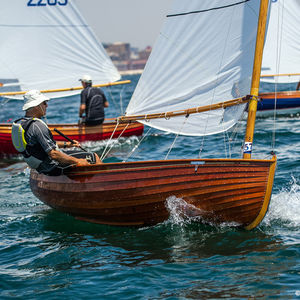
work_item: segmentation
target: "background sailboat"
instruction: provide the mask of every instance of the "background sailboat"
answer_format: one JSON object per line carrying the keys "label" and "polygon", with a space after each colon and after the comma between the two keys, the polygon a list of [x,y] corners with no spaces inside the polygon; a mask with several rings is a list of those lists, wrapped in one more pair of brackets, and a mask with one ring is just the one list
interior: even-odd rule
{"label": "background sailboat", "polygon": [[[72,89],[81,85],[78,80],[84,73],[92,76],[94,85],[108,85],[121,83],[116,81],[120,79],[120,75],[103,47],[96,37],[92,30],[81,15],[73,0],[49,1],[23,0],[12,0],[6,2],[1,9],[0,16],[1,21],[0,26],[1,43],[0,50],[0,97],[23,99],[24,92],[33,89],[45,91],[54,91],[47,94],[50,98],[62,98],[80,93],[81,89]],[[105,128],[86,129],[75,124],[67,127],[59,125],[59,129],[67,134],[71,134],[74,138],[82,141],[89,140],[97,140],[109,137],[115,125],[110,119],[110,124]],[[0,153],[8,153],[14,152],[12,144],[2,145],[10,138],[5,135],[10,134],[8,125],[0,124],[0,140],[3,136],[1,143]],[[136,124],[126,133],[129,135],[142,133],[144,129]],[[118,127],[115,133],[117,137],[124,128]],[[60,137],[55,135],[56,140]],[[71,97],[68,101],[72,101]]]}
{"label": "background sailboat", "polygon": [[[139,226],[155,224],[166,220],[169,215],[166,203],[173,198],[181,200],[182,214],[193,215],[199,222],[228,223],[251,229],[257,226],[264,217],[270,201],[276,162],[275,156],[270,159],[251,159],[252,144],[263,47],[264,33],[268,4],[268,0],[263,0],[261,6],[257,0],[238,1],[228,0],[218,0],[186,1],[176,0],[166,21],[127,109],[126,117],[119,117],[119,122],[137,120],[158,129],[185,135],[203,136],[223,132],[233,127],[243,113],[246,103],[250,100],[243,159],[214,158],[210,159],[184,159],[112,163],[74,169],[64,176],[49,177],[32,170],[30,180],[31,190],[42,201],[52,207],[71,214],[80,219],[92,222],[115,225],[132,225]],[[243,95],[242,99],[236,96],[238,90]]]}
{"label": "background sailboat", "polygon": [[300,2],[297,0],[277,0],[270,2],[270,17],[267,32],[262,65],[262,83],[271,89],[271,92],[264,93],[260,94],[262,101],[258,103],[258,110],[262,113],[269,113],[276,109],[278,113],[289,113],[294,114],[300,111],[300,91],[295,91],[297,85],[300,80],[300,49],[299,45],[300,37],[300,21],[299,17],[300,11]]}

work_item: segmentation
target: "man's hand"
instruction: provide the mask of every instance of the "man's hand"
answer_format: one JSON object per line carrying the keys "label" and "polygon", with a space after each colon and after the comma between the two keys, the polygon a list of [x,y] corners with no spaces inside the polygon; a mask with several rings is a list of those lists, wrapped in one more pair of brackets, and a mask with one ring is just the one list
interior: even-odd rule
{"label": "man's hand", "polygon": [[70,147],[76,147],[80,148],[81,147],[80,143],[76,140],[72,140],[75,142],[73,143],[70,142],[69,148]]}
{"label": "man's hand", "polygon": [[85,159],[77,159],[76,166],[77,167],[81,167],[88,166],[91,164]]}

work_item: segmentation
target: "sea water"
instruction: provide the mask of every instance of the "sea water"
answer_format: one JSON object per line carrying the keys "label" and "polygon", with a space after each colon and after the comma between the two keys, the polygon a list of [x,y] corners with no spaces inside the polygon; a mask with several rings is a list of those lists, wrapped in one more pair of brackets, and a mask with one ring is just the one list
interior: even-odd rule
{"label": "sea water", "polygon": [[[155,226],[143,228],[117,227],[92,224],[76,220],[72,217],[49,208],[32,195],[29,185],[29,171],[20,159],[1,159],[0,181],[0,299],[208,299],[228,298],[233,299],[265,299],[270,298],[293,299],[300,298],[300,150],[300,118],[284,116],[275,120],[271,117],[257,119],[255,133],[253,158],[269,158],[271,149],[277,153],[278,161],[271,203],[267,214],[262,223],[255,230],[247,231],[225,225],[217,227],[199,224],[181,216],[176,209],[176,205],[181,199],[168,199],[168,205],[171,215],[168,221]],[[112,147],[106,159],[111,161],[156,159],[171,158],[212,157],[240,157],[245,119],[238,126],[239,130],[204,139],[196,137],[178,137],[169,155],[168,150],[174,141],[174,135],[145,128],[145,139],[128,159],[128,154],[139,142],[141,138],[133,137],[115,142],[110,141]],[[49,101],[48,123],[59,123],[78,122],[79,97]],[[125,88],[117,87],[106,91],[111,106],[106,110],[106,117],[113,117],[123,113],[139,76],[129,76],[133,83]],[[5,122],[22,116],[20,101],[10,101],[0,108],[0,121]],[[101,154],[106,142],[92,142],[84,146]],[[123,103],[117,102],[121,95]]]}

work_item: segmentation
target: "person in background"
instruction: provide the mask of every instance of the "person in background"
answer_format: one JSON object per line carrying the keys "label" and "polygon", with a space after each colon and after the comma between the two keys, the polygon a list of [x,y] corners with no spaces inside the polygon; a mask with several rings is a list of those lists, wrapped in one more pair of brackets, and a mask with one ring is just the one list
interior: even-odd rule
{"label": "person in background", "polygon": [[[86,166],[90,165],[86,158],[87,152],[81,152],[78,158],[68,154],[68,153],[60,150],[59,148],[79,147],[80,145],[77,140],[73,143],[60,141],[56,142],[53,138],[52,134],[47,125],[41,119],[46,114],[49,98],[42,94],[37,90],[31,90],[24,95],[24,101],[23,110],[26,112],[24,117],[15,121],[12,128],[12,140],[15,147],[23,156],[25,161],[30,167],[35,169],[40,173],[48,175],[61,175],[66,167],[75,166]],[[89,158],[93,154],[94,161],[91,163],[102,163],[96,154],[87,153]]]}
{"label": "person in background", "polygon": [[101,89],[96,87],[92,87],[92,79],[89,75],[85,75],[78,81],[81,81],[83,88],[81,95],[81,102],[79,112],[79,123],[83,123],[88,126],[101,125],[103,122],[105,117],[104,108],[108,107],[109,105],[105,95]]}

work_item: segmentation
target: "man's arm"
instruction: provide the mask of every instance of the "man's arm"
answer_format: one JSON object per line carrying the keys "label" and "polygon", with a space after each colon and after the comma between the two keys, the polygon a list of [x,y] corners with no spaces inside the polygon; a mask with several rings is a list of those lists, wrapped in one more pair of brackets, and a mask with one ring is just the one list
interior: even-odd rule
{"label": "man's arm", "polygon": [[53,149],[48,152],[49,157],[50,157],[54,160],[64,165],[71,165],[73,164],[77,166],[86,166],[90,165],[87,161],[86,159],[79,159],[72,156],[70,156],[58,150],[54,149]]}
{"label": "man's arm", "polygon": [[104,92],[101,90],[101,92],[103,99],[103,106],[105,107],[109,107],[109,103]]}
{"label": "man's arm", "polygon": [[86,106],[85,104],[81,104],[80,106],[79,113],[79,117],[82,117],[85,112]]}

